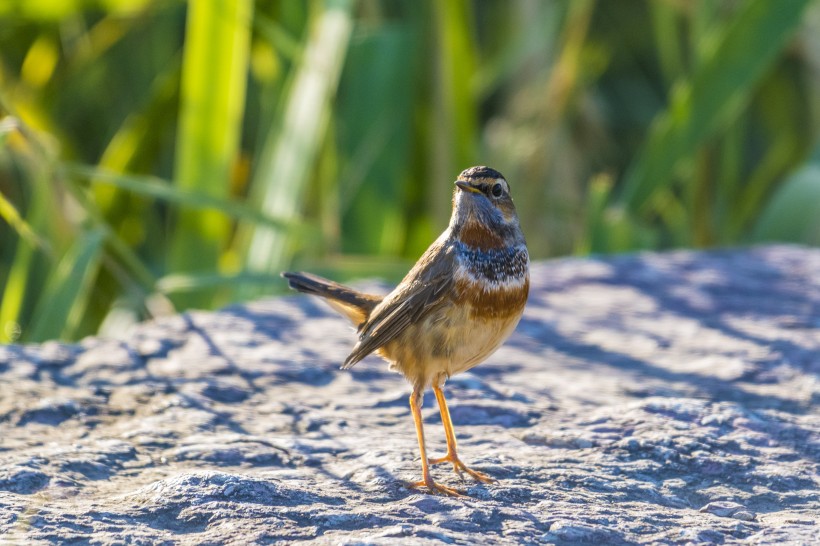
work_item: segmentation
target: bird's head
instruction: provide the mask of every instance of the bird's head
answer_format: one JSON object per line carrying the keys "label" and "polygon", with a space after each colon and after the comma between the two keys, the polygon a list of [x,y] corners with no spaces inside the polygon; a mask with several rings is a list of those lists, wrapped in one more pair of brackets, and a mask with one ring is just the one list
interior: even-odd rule
{"label": "bird's head", "polygon": [[468,245],[483,248],[499,247],[523,242],[523,236],[520,231],[519,220],[510,193],[509,184],[500,172],[485,166],[475,166],[465,170],[456,178],[453,199],[453,210],[449,226],[455,235]]}

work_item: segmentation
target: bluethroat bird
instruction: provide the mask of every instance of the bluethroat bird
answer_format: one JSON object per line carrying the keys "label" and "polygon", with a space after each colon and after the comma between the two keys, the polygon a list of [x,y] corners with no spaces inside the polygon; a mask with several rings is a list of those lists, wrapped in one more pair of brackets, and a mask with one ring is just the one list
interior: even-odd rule
{"label": "bluethroat bird", "polygon": [[[529,256],[507,181],[499,172],[483,165],[464,170],[455,181],[452,215],[448,227],[431,245],[397,287],[386,296],[367,294],[308,273],[283,273],[291,288],[323,298],[337,311],[349,319],[358,329],[358,341],[341,367],[346,370],[374,351],[390,363],[390,368],[403,374],[413,387],[409,402],[417,433],[422,465],[422,480],[414,483],[412,487],[426,487],[431,493],[460,496],[457,490],[435,482],[430,475],[430,465],[449,462],[460,476],[463,471],[480,482],[493,482],[486,474],[468,468],[458,456],[456,439],[442,387],[449,377],[478,365],[496,350],[514,330],[523,313],[529,290]],[[447,454],[441,458],[427,459],[421,411],[424,389],[432,387],[438,403],[447,443]]]}

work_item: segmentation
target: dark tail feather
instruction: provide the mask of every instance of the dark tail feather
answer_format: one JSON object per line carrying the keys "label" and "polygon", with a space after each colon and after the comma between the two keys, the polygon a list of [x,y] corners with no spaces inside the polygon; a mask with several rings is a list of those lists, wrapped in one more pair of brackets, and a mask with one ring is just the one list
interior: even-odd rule
{"label": "dark tail feather", "polygon": [[301,272],[283,272],[282,276],[288,280],[289,287],[298,291],[313,295],[336,300],[369,309],[373,308],[381,298],[367,294],[363,294],[345,286],[313,274]]}
{"label": "dark tail feather", "polygon": [[283,272],[281,276],[288,280],[289,287],[298,291],[324,298],[338,311],[342,313],[357,325],[365,321],[373,309],[381,300],[380,296],[362,293],[337,283],[313,274],[301,272]]}

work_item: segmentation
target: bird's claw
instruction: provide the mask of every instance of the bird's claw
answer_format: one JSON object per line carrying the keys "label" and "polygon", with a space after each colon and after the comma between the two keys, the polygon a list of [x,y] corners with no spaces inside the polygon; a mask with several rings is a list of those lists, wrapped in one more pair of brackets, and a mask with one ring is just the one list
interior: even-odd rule
{"label": "bird's claw", "polygon": [[426,487],[431,494],[455,497],[463,497],[464,495],[457,490],[437,483],[428,477],[428,480],[421,480],[410,484],[410,487],[415,489],[422,487]]}
{"label": "bird's claw", "polygon": [[429,464],[433,465],[448,462],[452,463],[454,470],[461,480],[463,480],[463,476],[462,472],[465,472],[478,481],[485,483],[494,483],[496,480],[481,472],[473,470],[468,467],[454,454],[448,454],[443,457],[431,459],[429,460]]}

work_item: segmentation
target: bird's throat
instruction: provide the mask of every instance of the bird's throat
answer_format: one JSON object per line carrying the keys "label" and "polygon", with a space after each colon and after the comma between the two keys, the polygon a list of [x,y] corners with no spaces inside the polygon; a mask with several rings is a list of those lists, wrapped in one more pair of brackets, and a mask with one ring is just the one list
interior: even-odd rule
{"label": "bird's throat", "polygon": [[507,244],[503,236],[475,221],[469,221],[459,228],[458,238],[460,242],[470,247],[481,250],[503,249]]}

